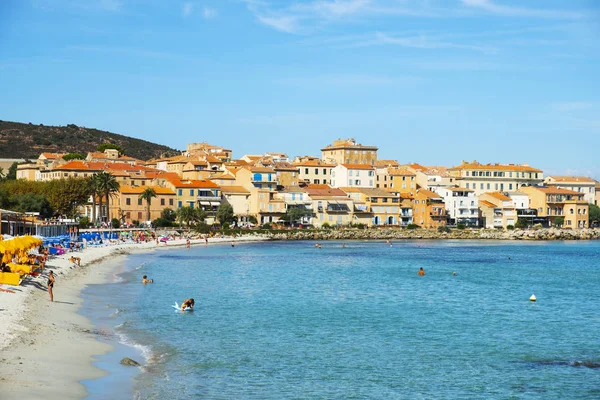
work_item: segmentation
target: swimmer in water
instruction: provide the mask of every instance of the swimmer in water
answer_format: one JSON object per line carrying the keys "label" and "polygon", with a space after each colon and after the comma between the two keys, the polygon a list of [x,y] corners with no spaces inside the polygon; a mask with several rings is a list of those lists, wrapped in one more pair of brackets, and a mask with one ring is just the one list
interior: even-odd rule
{"label": "swimmer in water", "polygon": [[418,272],[419,277],[420,276],[424,276],[425,274],[423,267],[422,266]]}
{"label": "swimmer in water", "polygon": [[154,283],[153,279],[148,279],[146,274],[145,276],[144,274],[142,281],[143,284],[152,283]]}
{"label": "swimmer in water", "polygon": [[188,306],[191,309],[193,309],[195,302],[193,298],[189,298],[191,299],[187,299],[182,303],[181,308],[181,310],[185,310]]}

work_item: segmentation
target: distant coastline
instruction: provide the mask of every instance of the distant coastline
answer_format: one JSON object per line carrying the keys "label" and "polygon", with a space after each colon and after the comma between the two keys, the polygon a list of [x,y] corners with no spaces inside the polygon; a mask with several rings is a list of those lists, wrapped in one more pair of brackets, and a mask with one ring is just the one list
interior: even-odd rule
{"label": "distant coastline", "polygon": [[541,228],[539,229],[523,229],[505,230],[483,229],[450,229],[446,231],[433,229],[350,229],[328,230],[312,230],[274,231],[265,233],[269,240],[385,240],[420,239],[441,239],[490,240],[540,240],[544,241],[561,240],[600,240],[600,228],[573,229]]}

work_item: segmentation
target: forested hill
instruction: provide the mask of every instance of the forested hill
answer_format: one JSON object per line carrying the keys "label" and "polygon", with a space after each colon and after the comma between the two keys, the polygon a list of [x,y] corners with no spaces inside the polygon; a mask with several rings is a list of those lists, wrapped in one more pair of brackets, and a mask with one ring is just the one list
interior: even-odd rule
{"label": "forested hill", "polygon": [[90,151],[95,151],[99,145],[106,143],[112,143],[120,146],[124,149],[125,155],[143,160],[159,157],[177,155],[178,151],[169,147],[130,137],[91,128],[79,127],[73,124],[65,126],[47,126],[5,121],[0,121],[0,158],[14,158],[35,159],[43,152],[57,152],[85,154]]}

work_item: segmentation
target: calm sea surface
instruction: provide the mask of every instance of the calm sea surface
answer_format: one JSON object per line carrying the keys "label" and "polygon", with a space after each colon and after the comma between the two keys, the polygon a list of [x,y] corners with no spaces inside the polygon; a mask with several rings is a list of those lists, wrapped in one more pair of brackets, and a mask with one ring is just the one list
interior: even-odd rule
{"label": "calm sea surface", "polygon": [[[600,399],[600,242],[578,242],[402,241],[391,246],[381,242],[362,242],[323,242],[323,249],[314,248],[314,242],[276,242],[212,246],[157,251],[151,254],[130,256],[117,282],[88,288],[86,295],[93,299],[94,321],[117,333],[121,339],[146,351],[148,368],[134,379],[134,392],[145,399]],[[195,313],[176,312],[170,305],[190,297],[196,298]],[[88,386],[93,398],[101,398],[108,385],[99,384]],[[144,273],[155,280],[155,284],[141,285]],[[425,269],[425,277],[416,276],[420,266]],[[538,297],[535,304],[528,300],[533,293]]]}

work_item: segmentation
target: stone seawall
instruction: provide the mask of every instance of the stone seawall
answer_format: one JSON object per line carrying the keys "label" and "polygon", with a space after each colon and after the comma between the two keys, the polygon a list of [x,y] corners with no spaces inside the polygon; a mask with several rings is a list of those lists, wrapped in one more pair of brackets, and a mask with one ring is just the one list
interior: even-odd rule
{"label": "stone seawall", "polygon": [[476,239],[499,240],[600,240],[600,229],[563,229],[549,228],[547,229],[518,229],[512,230],[470,229],[459,230],[454,228],[449,232],[441,232],[431,229],[417,229],[413,230],[403,229],[354,229],[307,231],[282,231],[265,234],[271,240],[353,240],[432,239]]}

